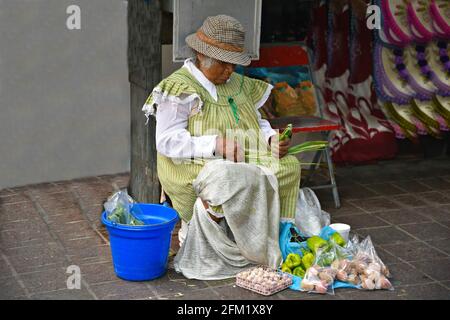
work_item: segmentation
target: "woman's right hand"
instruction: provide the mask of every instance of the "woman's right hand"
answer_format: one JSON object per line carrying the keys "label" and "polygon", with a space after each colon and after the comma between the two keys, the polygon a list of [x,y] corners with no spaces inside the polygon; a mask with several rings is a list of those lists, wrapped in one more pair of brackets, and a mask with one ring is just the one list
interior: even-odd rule
{"label": "woman's right hand", "polygon": [[244,156],[244,152],[243,150],[237,142],[232,140],[223,138],[221,137],[217,137],[216,141],[216,145],[215,154],[221,156],[225,159],[235,162],[242,162],[245,160]]}

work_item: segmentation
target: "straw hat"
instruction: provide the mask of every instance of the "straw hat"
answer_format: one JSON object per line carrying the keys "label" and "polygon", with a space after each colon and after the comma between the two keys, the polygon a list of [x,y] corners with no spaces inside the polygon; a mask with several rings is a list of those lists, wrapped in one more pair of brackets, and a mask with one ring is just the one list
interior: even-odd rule
{"label": "straw hat", "polygon": [[251,61],[250,56],[244,49],[245,32],[241,23],[233,17],[225,15],[209,16],[197,31],[197,32],[186,37],[186,42],[192,49],[205,55],[216,59],[222,61],[234,64],[246,66],[250,64]]}

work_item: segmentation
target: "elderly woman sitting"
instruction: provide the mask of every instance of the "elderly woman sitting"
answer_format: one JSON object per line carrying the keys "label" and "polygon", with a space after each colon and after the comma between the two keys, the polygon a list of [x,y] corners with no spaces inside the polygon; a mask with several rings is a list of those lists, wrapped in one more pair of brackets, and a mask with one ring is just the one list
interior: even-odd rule
{"label": "elderly woman sitting", "polygon": [[[244,50],[244,28],[235,18],[222,15],[207,18],[199,30],[186,38],[187,45],[195,51],[195,57],[186,60],[184,66],[159,83],[147,100],[143,108],[147,116],[156,112],[156,138],[158,175],[164,191],[170,198],[182,221],[182,227],[179,233],[180,243],[184,241],[188,228],[188,223],[193,216],[196,200],[200,196],[193,186],[193,182],[207,163],[216,159],[226,159],[238,163],[247,162],[249,153],[249,132],[254,132],[253,138],[257,140],[257,145],[261,146],[276,156],[278,166],[267,166],[276,177],[278,183],[279,209],[277,213],[282,218],[294,218],[300,182],[300,166],[296,157],[287,154],[290,139],[279,141],[277,134],[266,120],[262,119],[259,110],[269,98],[273,86],[260,80],[249,78],[234,72],[236,65],[249,65],[250,57]],[[214,221],[219,222],[223,217],[228,218],[222,207],[208,203],[208,199],[202,199],[203,205]]]}

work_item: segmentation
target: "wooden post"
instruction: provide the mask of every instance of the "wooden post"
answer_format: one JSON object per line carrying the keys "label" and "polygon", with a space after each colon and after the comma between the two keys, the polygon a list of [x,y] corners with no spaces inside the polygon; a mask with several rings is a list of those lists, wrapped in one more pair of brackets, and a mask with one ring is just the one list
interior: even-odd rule
{"label": "wooden post", "polygon": [[161,80],[161,25],[162,17],[159,0],[128,0],[128,58],[131,101],[131,174],[129,193],[137,202],[158,203],[160,195],[160,187],[156,169],[155,120],[151,117],[147,125],[142,107],[151,91]]}

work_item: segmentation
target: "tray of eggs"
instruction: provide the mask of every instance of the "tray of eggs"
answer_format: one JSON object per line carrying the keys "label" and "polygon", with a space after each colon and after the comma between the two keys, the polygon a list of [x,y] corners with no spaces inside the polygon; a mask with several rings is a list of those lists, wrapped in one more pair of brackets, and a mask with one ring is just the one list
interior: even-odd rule
{"label": "tray of eggs", "polygon": [[266,296],[272,295],[285,289],[292,285],[293,281],[292,276],[286,273],[281,272],[266,266],[258,266],[245,270],[241,272],[236,275],[236,285],[243,288],[247,289]]}

